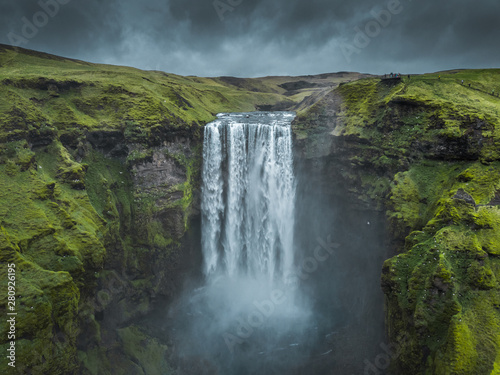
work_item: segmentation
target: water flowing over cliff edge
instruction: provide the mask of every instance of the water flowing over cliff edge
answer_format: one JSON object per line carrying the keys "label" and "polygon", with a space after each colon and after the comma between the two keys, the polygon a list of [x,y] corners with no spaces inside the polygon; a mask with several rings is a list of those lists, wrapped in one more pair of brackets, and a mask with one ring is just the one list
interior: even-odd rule
{"label": "water flowing over cliff edge", "polygon": [[205,262],[205,273],[209,276],[224,274],[231,276],[238,275],[246,275],[265,278],[272,282],[276,280],[285,280],[286,275],[291,274],[294,261],[293,239],[295,214],[295,181],[293,167],[291,120],[296,116],[292,113],[264,113],[218,114],[219,119],[205,126],[202,181],[202,243]]}
{"label": "water flowing over cliff edge", "polygon": [[276,373],[280,367],[285,371],[307,362],[312,328],[311,307],[299,292],[298,277],[295,270],[293,238],[294,234],[295,180],[293,169],[291,123],[295,115],[288,112],[247,113],[219,114],[217,120],[205,126],[201,207],[202,211],[202,245],[205,279],[201,286],[187,291],[171,308],[169,314],[169,333],[174,339],[176,355],[189,361],[202,361],[213,373],[230,374]]}

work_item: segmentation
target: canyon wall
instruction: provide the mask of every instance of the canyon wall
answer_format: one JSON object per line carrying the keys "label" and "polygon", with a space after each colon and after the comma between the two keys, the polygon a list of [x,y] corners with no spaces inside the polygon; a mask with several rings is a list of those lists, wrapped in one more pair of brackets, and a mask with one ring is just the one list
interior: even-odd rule
{"label": "canyon wall", "polygon": [[[499,249],[500,211],[499,116],[499,99],[490,94],[496,71],[454,71],[440,77],[429,75],[393,80],[366,79],[343,85],[298,117],[294,127],[298,157],[303,159],[321,185],[334,196],[341,192],[340,200],[353,202],[362,210],[379,210],[385,215],[387,251],[394,256],[383,263],[381,283],[385,296],[385,318],[391,353],[381,352],[387,358],[366,368],[375,373],[417,374],[496,374],[499,368],[500,338],[500,314],[498,308]],[[459,84],[462,78],[471,83],[472,88]]]}

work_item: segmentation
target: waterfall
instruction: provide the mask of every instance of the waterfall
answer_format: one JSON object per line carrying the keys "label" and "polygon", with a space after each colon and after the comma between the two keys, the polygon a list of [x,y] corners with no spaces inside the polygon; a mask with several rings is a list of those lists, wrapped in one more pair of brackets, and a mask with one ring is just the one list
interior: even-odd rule
{"label": "waterfall", "polygon": [[205,126],[204,139],[202,181],[202,244],[206,276],[223,275],[231,277],[244,275],[259,278],[264,277],[271,281],[284,278],[292,270],[294,259],[293,244],[295,185],[293,166],[291,123],[295,116],[292,112],[263,112],[259,113],[245,113],[219,114],[217,120]]}
{"label": "waterfall", "polygon": [[[385,237],[382,230],[376,232],[373,225],[367,225],[367,212],[349,212],[352,202],[343,205],[346,209],[332,211],[332,206],[339,203],[317,183],[316,170],[306,171],[309,162],[304,163],[297,179],[294,175],[291,132],[291,123],[295,116],[293,112],[261,112],[251,113],[219,114],[217,119],[205,127],[202,174],[201,231],[204,279],[197,274],[186,282],[186,290],[169,308],[165,324],[183,374],[253,375],[258,374],[346,374],[366,372],[368,358],[379,358],[379,343],[384,341],[383,330],[375,322],[383,309],[372,301],[382,301],[376,297],[379,273],[369,271],[371,264],[376,264]],[[331,238],[340,238],[346,249],[331,242]],[[367,344],[375,348],[373,355],[366,351]]]}
{"label": "waterfall", "polygon": [[202,175],[202,220],[201,231],[205,278],[199,286],[186,292],[170,310],[169,315],[176,318],[171,331],[175,339],[177,351],[194,363],[202,358],[203,368],[213,363],[213,373],[224,375],[279,374],[307,362],[318,332],[312,317],[312,305],[303,290],[302,279],[307,280],[298,268],[299,259],[294,259],[295,206],[296,184],[293,167],[291,124],[296,114],[292,112],[259,112],[247,113],[219,114],[216,120],[205,126]]}

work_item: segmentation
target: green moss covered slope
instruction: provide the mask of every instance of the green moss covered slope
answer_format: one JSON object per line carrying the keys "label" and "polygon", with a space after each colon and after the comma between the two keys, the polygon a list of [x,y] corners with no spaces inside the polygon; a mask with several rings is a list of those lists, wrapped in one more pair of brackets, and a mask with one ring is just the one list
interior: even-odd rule
{"label": "green moss covered slope", "polygon": [[500,353],[500,236],[500,99],[497,94],[500,88],[500,70],[459,70],[386,81],[370,78],[342,85],[311,108],[300,113],[294,127],[299,153],[305,159],[322,159],[336,166],[333,178],[348,186],[352,199],[364,202],[365,209],[385,210],[392,249],[397,255],[385,262],[383,269],[382,286],[386,296],[386,322],[390,340],[401,349],[391,366],[393,374],[498,374]]}

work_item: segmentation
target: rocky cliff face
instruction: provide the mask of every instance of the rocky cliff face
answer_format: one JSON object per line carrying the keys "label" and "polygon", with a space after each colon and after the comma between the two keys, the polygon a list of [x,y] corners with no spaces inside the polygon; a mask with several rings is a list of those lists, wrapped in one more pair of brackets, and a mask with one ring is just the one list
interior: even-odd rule
{"label": "rocky cliff face", "polygon": [[[298,155],[319,176],[318,180],[333,196],[339,192],[363,210],[385,210],[389,250],[395,255],[384,263],[382,274],[382,287],[386,297],[386,327],[393,349],[390,357],[368,370],[401,374],[496,374],[500,367],[500,313],[498,307],[500,264],[498,259],[500,214],[498,196],[500,187],[499,138],[499,99],[490,95],[497,71],[463,71],[442,75],[441,81],[432,75],[410,78],[398,83],[369,79],[343,85],[297,118],[294,128]],[[462,78],[471,83],[471,88],[466,88],[459,83]]]}
{"label": "rocky cliff face", "polygon": [[[16,263],[17,283],[16,311],[18,315],[17,334],[17,372],[22,373],[74,373],[82,361],[91,373],[97,360],[102,371],[109,367],[110,355],[121,358],[120,364],[133,367],[134,353],[124,352],[124,347],[143,336],[130,324],[133,319],[148,312],[152,301],[159,295],[169,296],[175,289],[176,263],[190,219],[196,214],[199,180],[200,146],[198,137],[179,137],[154,145],[131,143],[121,136],[90,132],[73,142],[76,149],[55,134],[46,145],[34,145],[25,140],[9,143],[3,148],[0,169],[2,173],[2,263]],[[162,354],[161,345],[152,341],[150,351]],[[122,332],[114,328],[131,326]],[[115,155],[117,147],[121,155]]]}

